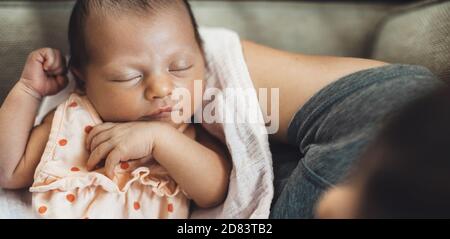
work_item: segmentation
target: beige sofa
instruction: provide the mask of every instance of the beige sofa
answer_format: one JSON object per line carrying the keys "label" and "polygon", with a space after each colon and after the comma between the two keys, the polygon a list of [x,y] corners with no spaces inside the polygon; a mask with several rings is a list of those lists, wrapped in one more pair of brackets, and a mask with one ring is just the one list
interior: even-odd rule
{"label": "beige sofa", "polygon": [[[316,54],[373,58],[395,63],[407,63],[427,66],[444,81],[450,81],[450,1],[360,1],[263,1],[192,1],[193,10],[200,25],[226,27],[235,30],[244,38],[277,48],[309,54]],[[0,103],[4,100],[9,90],[19,77],[26,57],[33,49],[50,46],[68,52],[66,34],[68,19],[74,1],[0,1]],[[5,191],[0,189],[0,218],[16,218],[25,217],[30,195],[22,192]],[[283,145],[272,145],[275,166],[276,184],[289,174],[299,158],[294,147]]]}

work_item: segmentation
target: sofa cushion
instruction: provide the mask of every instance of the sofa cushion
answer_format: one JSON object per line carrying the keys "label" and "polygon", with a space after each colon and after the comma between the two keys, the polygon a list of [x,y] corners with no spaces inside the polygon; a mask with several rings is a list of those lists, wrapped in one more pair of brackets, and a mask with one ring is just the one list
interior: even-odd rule
{"label": "sofa cushion", "polygon": [[32,51],[36,49],[49,46],[61,49],[67,53],[67,43],[66,31],[72,3],[68,2],[42,4],[29,2],[0,2],[0,72],[0,102],[2,102],[13,85],[19,78],[28,54]]}
{"label": "sofa cushion", "polygon": [[372,57],[381,60],[396,63],[418,64],[426,66],[444,81],[450,82],[450,1],[428,1],[426,2],[413,5],[400,10],[396,13],[386,18],[379,27],[379,31],[376,39],[374,43]]}

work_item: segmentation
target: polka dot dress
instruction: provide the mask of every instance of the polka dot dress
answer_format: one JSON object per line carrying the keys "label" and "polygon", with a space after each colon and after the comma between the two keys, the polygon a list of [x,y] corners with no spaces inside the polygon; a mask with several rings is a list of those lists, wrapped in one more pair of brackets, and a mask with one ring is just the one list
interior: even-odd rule
{"label": "polka dot dress", "polygon": [[49,139],[42,157],[36,171],[33,186],[29,189],[33,194],[32,200],[35,213],[43,218],[66,218],[85,219],[108,218],[177,218],[182,219],[188,217],[189,199],[169,175],[166,170],[153,160],[145,164],[135,161],[123,162],[115,167],[113,180],[104,175],[104,169],[100,168],[95,171],[87,171],[86,165],[89,154],[84,145],[87,136],[95,126],[102,123],[98,115],[86,97],[72,94],[67,101],[57,107],[53,121]]}

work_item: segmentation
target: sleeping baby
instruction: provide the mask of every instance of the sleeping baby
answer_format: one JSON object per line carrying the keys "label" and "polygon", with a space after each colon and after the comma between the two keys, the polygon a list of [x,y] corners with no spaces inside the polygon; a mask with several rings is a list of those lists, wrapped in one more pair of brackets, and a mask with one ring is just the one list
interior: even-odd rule
{"label": "sleeping baby", "polygon": [[[188,90],[194,98],[194,82],[204,79],[205,61],[199,33],[188,3],[184,1],[147,1],[81,0],[76,3],[70,20],[69,33],[71,56],[68,68],[62,55],[58,50],[47,48],[36,50],[29,55],[20,79],[9,94],[0,111],[0,126],[2,153],[8,160],[0,161],[0,179],[4,188],[22,188],[31,186],[30,190],[33,194],[33,211],[42,218],[188,218],[192,200],[198,208],[210,208],[222,203],[226,197],[229,181],[230,157],[226,146],[202,128],[192,123],[188,123],[199,106],[189,101],[176,103],[171,96],[176,89]],[[39,126],[33,128],[33,122],[43,97],[59,93],[67,84],[67,68],[74,74],[77,82],[77,90],[65,101],[47,115]],[[171,118],[173,114],[181,115],[183,120],[176,122]],[[14,135],[8,133],[14,122]]]}

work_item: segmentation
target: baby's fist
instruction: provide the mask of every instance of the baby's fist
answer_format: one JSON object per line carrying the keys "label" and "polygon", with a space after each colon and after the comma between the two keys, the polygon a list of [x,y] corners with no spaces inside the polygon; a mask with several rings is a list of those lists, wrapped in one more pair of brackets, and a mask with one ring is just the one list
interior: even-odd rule
{"label": "baby's fist", "polygon": [[23,83],[29,88],[42,97],[50,95],[54,95],[66,87],[68,81],[66,76],[67,72],[66,61],[59,50],[48,48],[43,48],[32,52],[28,57],[20,81]]}

